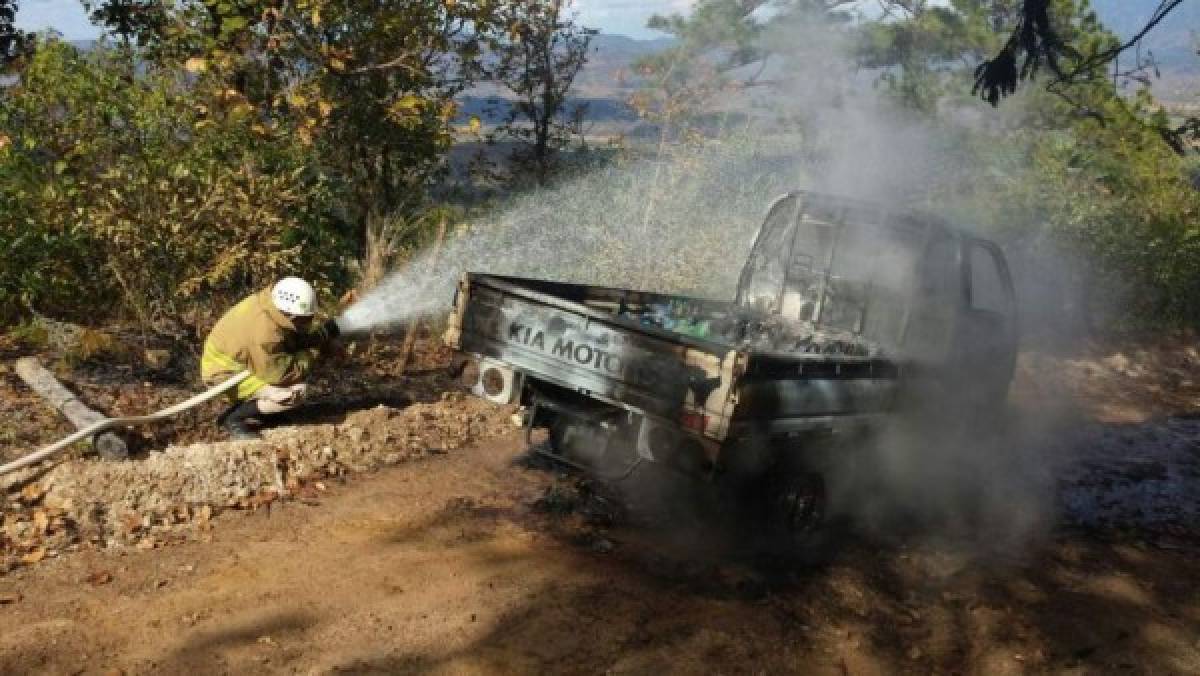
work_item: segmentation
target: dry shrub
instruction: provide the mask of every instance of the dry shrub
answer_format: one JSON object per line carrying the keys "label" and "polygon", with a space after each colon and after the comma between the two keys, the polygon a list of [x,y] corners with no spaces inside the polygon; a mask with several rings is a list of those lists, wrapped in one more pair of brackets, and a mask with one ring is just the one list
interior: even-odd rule
{"label": "dry shrub", "polygon": [[369,215],[364,254],[361,259],[351,264],[351,271],[355,279],[356,295],[360,296],[379,285],[390,272],[402,266],[431,244],[439,220],[452,217],[451,210],[445,207],[435,207],[413,214],[396,213],[386,217]]}
{"label": "dry shrub", "polygon": [[[222,84],[165,67],[128,63],[119,51],[101,49],[86,53],[54,41],[41,46],[9,96],[0,97],[0,126],[21,139],[0,153],[0,212],[13,215],[0,221],[0,245],[23,264],[0,267],[0,306],[25,307],[90,324],[104,319],[135,317],[146,330],[163,318],[183,318],[205,306],[223,306],[285,274],[298,274],[323,284],[338,273],[339,254],[346,250],[331,208],[335,191],[315,160],[314,153],[282,128],[273,132],[221,99]],[[132,67],[147,69],[131,82],[125,76]]]}

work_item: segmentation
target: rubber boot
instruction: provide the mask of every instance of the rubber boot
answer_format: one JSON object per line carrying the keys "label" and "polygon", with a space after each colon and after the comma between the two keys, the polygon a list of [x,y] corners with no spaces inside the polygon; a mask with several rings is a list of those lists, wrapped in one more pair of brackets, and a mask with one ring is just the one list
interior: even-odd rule
{"label": "rubber boot", "polygon": [[261,434],[247,426],[246,421],[250,418],[257,418],[262,415],[259,409],[257,400],[251,399],[238,404],[223,415],[222,427],[228,432],[232,440],[252,440],[261,439]]}
{"label": "rubber boot", "polygon": [[239,407],[243,402],[235,401],[221,412],[216,419],[215,423],[218,428],[224,428],[225,422],[229,415]]}

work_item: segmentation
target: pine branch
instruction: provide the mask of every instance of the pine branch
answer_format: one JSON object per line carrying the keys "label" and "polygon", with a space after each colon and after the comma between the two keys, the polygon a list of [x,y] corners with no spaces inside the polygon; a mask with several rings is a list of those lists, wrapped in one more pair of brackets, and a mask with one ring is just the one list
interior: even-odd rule
{"label": "pine branch", "polygon": [[[1072,47],[1064,42],[1053,27],[1049,10],[1050,0],[1025,0],[1017,24],[1010,38],[996,56],[983,62],[976,70],[972,92],[995,107],[1002,98],[1015,92],[1020,81],[1034,78],[1043,63],[1055,74],[1052,84],[1069,84],[1094,77],[1097,70],[1116,59],[1125,51],[1137,47],[1141,40],[1181,4],[1184,0],[1162,0],[1140,30],[1129,40],[1084,58]],[[1059,61],[1065,57],[1075,62],[1069,69],[1063,69]]]}

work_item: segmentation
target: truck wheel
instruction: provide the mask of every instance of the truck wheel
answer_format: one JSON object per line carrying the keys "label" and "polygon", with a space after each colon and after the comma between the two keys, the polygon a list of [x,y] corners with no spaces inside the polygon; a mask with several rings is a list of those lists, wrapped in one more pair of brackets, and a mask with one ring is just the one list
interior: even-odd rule
{"label": "truck wheel", "polygon": [[810,472],[786,477],[770,493],[770,517],[772,522],[783,535],[803,539],[817,532],[823,526],[826,508],[826,497],[824,481],[820,474]]}

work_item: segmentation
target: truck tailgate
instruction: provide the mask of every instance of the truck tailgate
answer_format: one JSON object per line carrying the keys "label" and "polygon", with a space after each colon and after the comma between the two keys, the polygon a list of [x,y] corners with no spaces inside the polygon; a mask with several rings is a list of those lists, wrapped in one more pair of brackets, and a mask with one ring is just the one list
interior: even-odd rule
{"label": "truck tailgate", "polygon": [[553,283],[554,289],[538,289],[548,283],[468,273],[461,282],[446,338],[448,345],[463,352],[500,360],[531,378],[559,385],[601,400],[675,422],[688,418],[694,430],[719,441],[727,434],[732,410],[732,386],[745,363],[745,355],[727,346],[638,324],[573,298],[584,298],[593,287]]}

